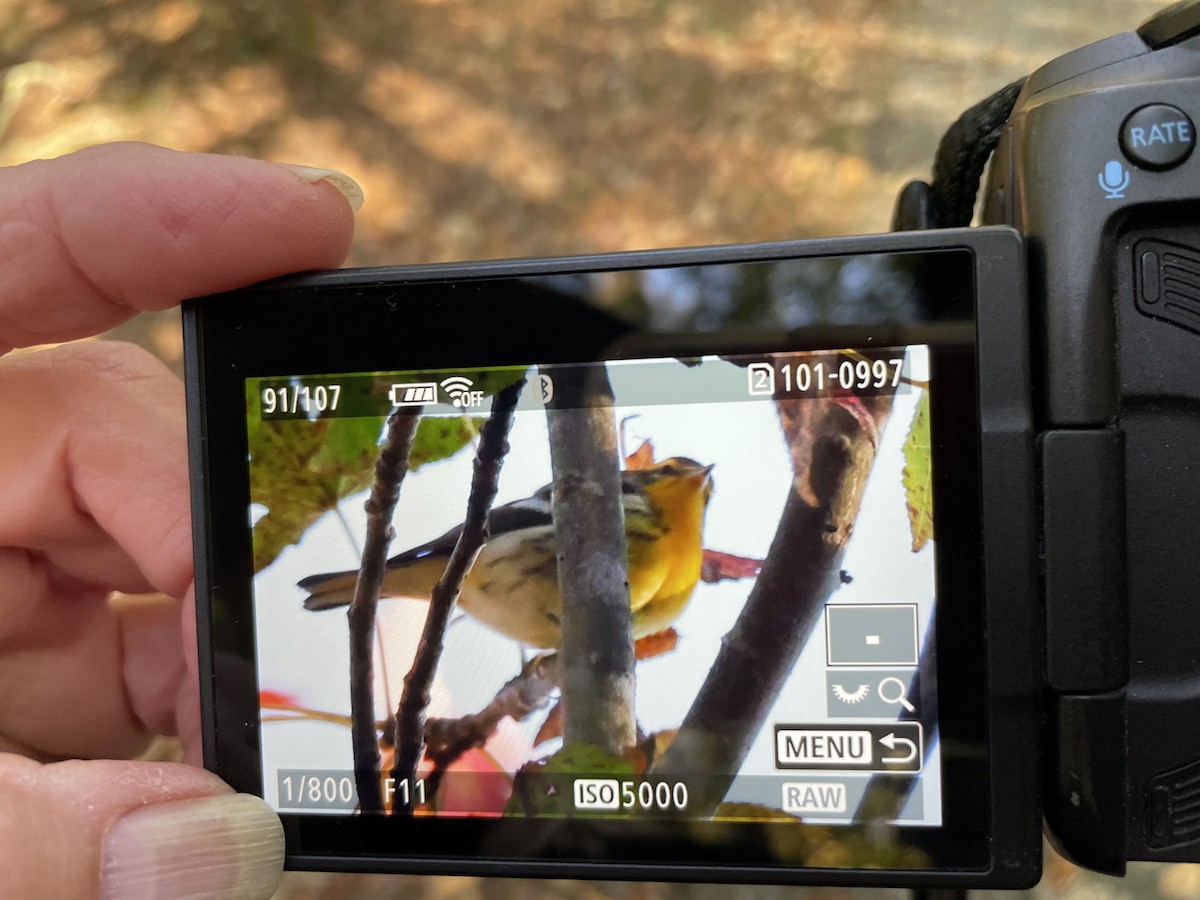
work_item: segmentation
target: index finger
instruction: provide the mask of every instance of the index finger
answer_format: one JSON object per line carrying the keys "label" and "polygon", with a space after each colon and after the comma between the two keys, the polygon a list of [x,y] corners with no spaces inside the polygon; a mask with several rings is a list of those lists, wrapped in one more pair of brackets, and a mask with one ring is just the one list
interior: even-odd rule
{"label": "index finger", "polygon": [[177,152],[143,144],[122,143],[91,148],[61,158],[0,169],[0,354],[16,346],[65,341],[98,333],[143,310],[164,309],[188,297],[214,293],[291,272],[337,266],[344,260],[353,232],[353,211],[347,197],[357,186],[336,173],[286,167],[244,158]]}

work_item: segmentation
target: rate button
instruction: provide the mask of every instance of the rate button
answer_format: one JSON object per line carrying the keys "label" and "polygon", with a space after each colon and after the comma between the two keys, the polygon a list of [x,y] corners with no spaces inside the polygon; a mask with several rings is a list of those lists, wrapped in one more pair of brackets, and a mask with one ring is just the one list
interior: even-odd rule
{"label": "rate button", "polygon": [[1190,155],[1196,143],[1195,128],[1190,118],[1180,109],[1172,105],[1159,103],[1145,106],[1138,109],[1125,120],[1120,133],[1120,142],[1122,150],[1128,159],[1139,167],[1155,170],[1165,170],[1181,165]]}

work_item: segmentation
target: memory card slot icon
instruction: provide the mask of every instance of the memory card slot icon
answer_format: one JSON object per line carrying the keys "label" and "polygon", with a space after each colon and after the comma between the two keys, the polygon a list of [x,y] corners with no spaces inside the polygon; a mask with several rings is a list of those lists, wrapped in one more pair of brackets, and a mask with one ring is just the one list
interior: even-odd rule
{"label": "memory card slot icon", "polygon": [[438,395],[437,384],[433,382],[425,382],[421,383],[404,383],[391,385],[388,392],[389,401],[396,407],[421,406],[434,404],[438,402]]}

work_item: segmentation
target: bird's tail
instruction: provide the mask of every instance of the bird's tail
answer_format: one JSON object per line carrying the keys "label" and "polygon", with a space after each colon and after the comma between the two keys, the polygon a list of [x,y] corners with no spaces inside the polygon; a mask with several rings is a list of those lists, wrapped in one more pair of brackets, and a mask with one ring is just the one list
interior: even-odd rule
{"label": "bird's tail", "polygon": [[321,610],[348,606],[353,599],[358,573],[357,569],[334,573],[326,573],[310,576],[298,582],[298,586],[310,592],[304,603],[305,610]]}
{"label": "bird's tail", "polygon": [[[383,576],[379,597],[405,597],[428,600],[434,586],[445,570],[446,556],[437,554],[427,554],[414,559],[406,555],[389,560]],[[299,587],[310,592],[304,603],[304,607],[309,610],[322,610],[347,606],[353,601],[358,575],[358,569],[333,573],[324,573],[310,576],[298,582]]]}

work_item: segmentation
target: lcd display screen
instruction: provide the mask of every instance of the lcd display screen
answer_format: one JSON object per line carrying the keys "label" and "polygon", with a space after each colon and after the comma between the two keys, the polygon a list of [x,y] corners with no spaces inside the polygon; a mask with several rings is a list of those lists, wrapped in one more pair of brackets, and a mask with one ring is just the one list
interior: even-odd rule
{"label": "lcd display screen", "polygon": [[[254,545],[254,608],[264,797],[278,811],[321,815],[386,814],[402,806],[417,816],[662,818],[941,826],[943,819],[934,647],[937,604],[928,346],[916,345],[501,367],[257,377],[245,381],[251,525]],[[598,422],[612,429],[611,468],[619,473],[631,631],[590,633],[599,644],[632,640],[631,687],[619,711],[567,687],[562,633],[582,607],[564,602],[563,590],[592,590],[561,575],[554,476],[575,468],[551,436]],[[414,420],[408,470],[400,492],[372,647],[372,728],[379,746],[380,808],[363,805],[354,767],[350,604],[371,525],[366,507],[392,413]],[[427,704],[406,695],[406,675],[433,650],[422,636],[435,587],[464,529],[484,424],[499,392],[517,395],[483,548],[468,571],[447,626],[440,633]],[[403,702],[421,706],[423,752],[412,775],[393,771],[398,746],[414,740],[395,724]],[[785,509],[792,494],[820,509],[832,496],[847,507],[821,511],[820,527],[832,532],[817,541]],[[564,409],[555,396],[576,381],[604,385],[604,393]],[[766,624],[778,639],[740,654],[721,651],[740,635],[748,641]],[[630,737],[603,748],[570,738],[590,729],[603,739],[625,727]],[[793,568],[792,583],[759,584],[759,573]],[[719,751],[705,746],[712,720],[724,720]],[[572,677],[605,682],[584,657]],[[591,719],[572,731],[572,716]]]}

